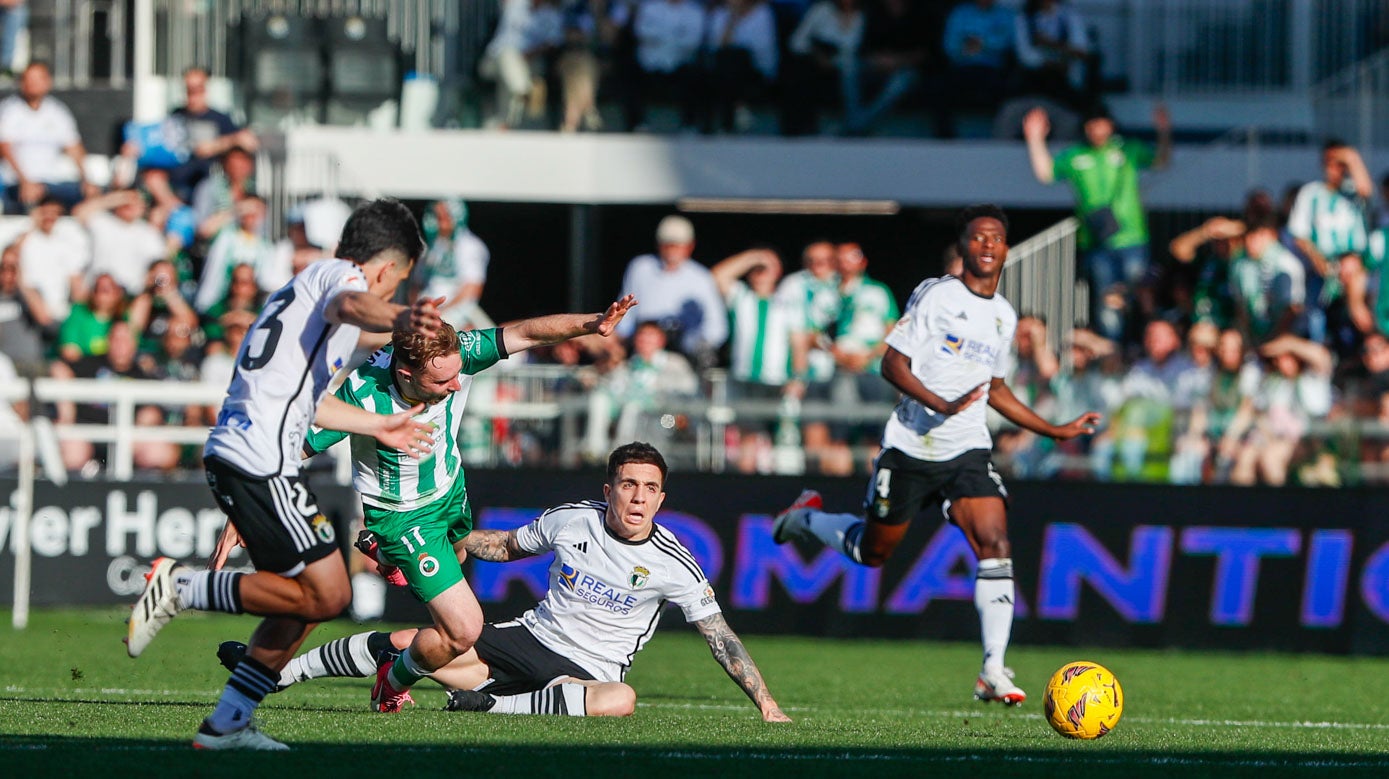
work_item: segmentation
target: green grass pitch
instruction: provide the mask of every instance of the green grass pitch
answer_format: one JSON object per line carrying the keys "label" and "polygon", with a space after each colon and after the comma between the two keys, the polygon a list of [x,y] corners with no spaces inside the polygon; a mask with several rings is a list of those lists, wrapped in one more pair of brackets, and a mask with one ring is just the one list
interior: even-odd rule
{"label": "green grass pitch", "polygon": [[[8,612],[0,612],[0,776],[86,775],[259,776],[612,776],[666,779],[671,776],[815,776],[1048,777],[1055,776],[1178,777],[1389,776],[1389,660],[1370,658],[1014,646],[1009,659],[1031,700],[1016,709],[980,704],[969,697],[979,653],[973,645],[896,641],[849,641],[743,635],[778,700],[795,722],[789,725],[766,724],[709,655],[693,630],[664,628],[638,658],[628,679],[640,696],[636,716],[622,720],[446,713],[443,691],[428,682],[416,690],[418,706],[394,717],[368,712],[369,683],[359,680],[322,680],[273,695],[260,710],[264,729],[294,747],[290,754],[200,753],[189,746],[194,729],[213,704],[227,676],[212,656],[220,639],[246,639],[255,621],[247,617],[184,615],[169,626],[138,661],[124,655],[122,614],[113,610],[36,612],[27,631],[10,631]],[[1127,697],[1124,719],[1113,733],[1095,742],[1071,742],[1054,734],[1040,716],[1041,688],[1053,669],[1078,658],[1102,662],[1118,675]],[[359,629],[341,620],[313,633],[310,645]]]}

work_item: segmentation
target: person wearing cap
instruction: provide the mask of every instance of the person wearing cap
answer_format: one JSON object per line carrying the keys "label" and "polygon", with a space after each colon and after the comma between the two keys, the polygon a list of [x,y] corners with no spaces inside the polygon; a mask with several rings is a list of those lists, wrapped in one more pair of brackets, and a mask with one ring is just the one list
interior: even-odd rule
{"label": "person wearing cap", "polygon": [[1157,133],[1157,146],[1116,136],[1114,123],[1103,104],[1095,103],[1086,110],[1083,127],[1086,142],[1072,146],[1053,158],[1045,142],[1051,126],[1045,109],[1033,109],[1024,117],[1023,130],[1034,175],[1043,185],[1065,180],[1072,187],[1080,226],[1076,241],[1090,288],[1091,326],[1103,337],[1123,342],[1128,311],[1149,265],[1149,236],[1138,184],[1139,170],[1165,168],[1171,156],[1171,121],[1164,106],[1156,106],[1152,121]]}
{"label": "person wearing cap", "polygon": [[675,214],[661,219],[656,232],[657,253],[640,255],[629,263],[623,278],[622,293],[635,295],[643,303],[620,323],[617,332],[622,338],[629,338],[641,322],[654,320],[671,335],[671,345],[701,367],[712,365],[715,351],[728,339],[727,310],[710,270],[692,259],[695,243],[694,227],[688,219]]}

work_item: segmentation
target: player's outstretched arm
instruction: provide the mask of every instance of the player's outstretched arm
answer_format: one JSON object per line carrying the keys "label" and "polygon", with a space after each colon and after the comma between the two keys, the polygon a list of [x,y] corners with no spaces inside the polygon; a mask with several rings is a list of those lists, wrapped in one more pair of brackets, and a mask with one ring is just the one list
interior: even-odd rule
{"label": "player's outstretched arm", "polygon": [[437,331],[441,322],[437,309],[444,298],[430,299],[418,298],[412,306],[404,306],[387,302],[368,292],[353,290],[339,292],[329,301],[325,310],[325,318],[336,324],[349,324],[369,332],[389,332],[400,327],[429,336]]}
{"label": "player's outstretched arm", "polygon": [[463,541],[464,548],[473,558],[490,562],[506,562],[533,556],[533,553],[523,549],[518,544],[515,531],[507,531],[483,529],[474,529]]}
{"label": "player's outstretched arm", "polygon": [[741,640],[730,627],[720,612],[693,623],[709,644],[714,657],[729,675],[760,709],[765,722],[791,722],[790,718],[784,714],[768,690],[759,670]]}
{"label": "player's outstretched arm", "polygon": [[595,334],[605,337],[611,335],[630,309],[638,304],[635,296],[628,294],[611,304],[605,311],[591,314],[558,314],[532,318],[506,325],[503,329],[503,338],[507,353],[511,354],[539,346],[552,344],[586,335]]}
{"label": "player's outstretched arm", "polygon": [[1010,421],[1027,430],[1056,439],[1067,440],[1083,434],[1093,434],[1102,417],[1098,412],[1087,412],[1074,420],[1063,425],[1053,425],[1039,416],[1018,399],[1002,379],[994,378],[990,386],[989,397],[989,405]]}
{"label": "player's outstretched arm", "polygon": [[402,412],[389,415],[377,414],[350,404],[333,395],[325,397],[316,410],[314,424],[322,428],[373,437],[384,445],[419,459],[432,450],[431,427],[414,421],[413,416],[423,410],[423,404]]}

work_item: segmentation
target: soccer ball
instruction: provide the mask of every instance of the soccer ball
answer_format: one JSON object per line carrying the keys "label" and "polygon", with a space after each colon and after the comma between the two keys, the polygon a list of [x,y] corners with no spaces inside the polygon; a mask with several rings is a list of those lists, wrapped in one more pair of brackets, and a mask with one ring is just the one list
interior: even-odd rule
{"label": "soccer ball", "polygon": [[1117,724],[1123,712],[1122,690],[1114,674],[1097,663],[1087,661],[1071,662],[1057,670],[1048,683],[1043,698],[1043,711],[1048,723],[1062,736],[1075,739],[1096,739],[1111,731]]}

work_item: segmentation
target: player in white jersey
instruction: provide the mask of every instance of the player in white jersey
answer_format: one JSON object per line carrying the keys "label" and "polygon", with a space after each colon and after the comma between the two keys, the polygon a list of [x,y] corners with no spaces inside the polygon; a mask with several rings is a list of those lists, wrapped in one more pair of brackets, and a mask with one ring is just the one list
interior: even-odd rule
{"label": "player in white jersey", "polygon": [[[467,552],[480,560],[503,562],[553,552],[549,591],[538,605],[513,621],[483,626],[480,638],[470,650],[430,676],[450,690],[450,710],[595,716],[627,716],[634,712],[636,694],[623,680],[633,658],[653,634],[664,602],[674,602],[707,640],[716,660],[757,706],[765,721],[790,721],[772,697],[744,644],[726,623],[709,582],[690,552],[667,530],[652,521],[665,497],[666,464],[659,452],[648,444],[634,442],[618,448],[609,456],[604,502],[587,501],[555,507],[516,531],[474,530],[464,541]],[[375,651],[407,646],[415,630],[392,633],[363,633],[318,647],[290,662],[280,680],[281,687],[309,679],[332,676],[367,677],[376,671]],[[224,664],[235,657],[239,645],[229,642],[218,648]]]}
{"label": "player in white jersey", "polygon": [[904,315],[887,337],[888,349],[882,363],[882,376],[904,395],[886,425],[862,515],[824,513],[819,494],[808,489],[775,520],[774,539],[780,544],[792,537],[816,538],[859,563],[877,568],[885,563],[904,536],[911,520],[926,505],[939,502],[946,518],[960,527],[979,559],[974,600],[980,615],[984,650],[983,668],[975,684],[975,698],[1017,704],[1027,697],[1013,682],[1003,662],[1013,619],[1014,584],[1006,521],[1006,489],[990,461],[992,442],[986,423],[984,400],[1009,421],[1038,434],[1064,440],[1093,431],[1101,416],[1091,411],[1060,427],[1040,418],[1015,396],[1004,381],[1017,316],[1010,304],[995,292],[1008,251],[1006,215],[995,205],[965,207],[957,218],[959,252],[963,259],[962,275],[928,279],[913,292]]}
{"label": "player in white jersey", "polygon": [[165,557],[156,561],[130,619],[127,637],[129,655],[138,657],[159,630],[184,608],[266,616],[251,638],[248,654],[235,668],[213,713],[203,721],[193,744],[201,748],[287,749],[255,728],[251,716],[314,624],[337,616],[350,602],[351,588],[331,523],[318,509],[313,495],[299,475],[300,451],[309,423],[376,437],[388,445],[417,452],[429,449],[429,434],[410,418],[412,411],[380,416],[326,397],[329,381],[351,355],[361,330],[384,332],[400,327],[431,335],[441,325],[434,300],[422,300],[410,308],[388,302],[423,248],[418,227],[411,213],[397,201],[379,200],[359,207],[345,225],[335,260],[315,263],[270,297],[239,351],[231,384],[204,452],[206,475],[216,501],[230,519],[225,535],[243,542],[257,570],[248,574],[212,570],[196,572]]}
{"label": "player in white jersey", "polygon": [[[422,402],[426,409],[414,418],[432,428],[434,439],[431,453],[413,462],[367,436],[353,435],[354,484],[362,497],[366,529],[376,536],[378,562],[399,569],[414,593],[427,605],[435,624],[420,631],[409,648],[390,664],[382,664],[372,699],[377,711],[395,713],[410,700],[409,687],[470,649],[482,628],[484,614],[462,575],[458,552],[473,526],[457,443],[472,376],[514,353],[589,334],[608,337],[637,302],[630,294],[596,314],[559,314],[528,319],[501,327],[459,333],[446,323],[431,337],[397,329],[390,345],[356,370],[336,393],[343,402],[381,414],[400,413]],[[312,431],[304,449],[309,455],[326,449],[346,434]]]}

